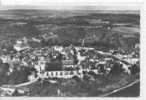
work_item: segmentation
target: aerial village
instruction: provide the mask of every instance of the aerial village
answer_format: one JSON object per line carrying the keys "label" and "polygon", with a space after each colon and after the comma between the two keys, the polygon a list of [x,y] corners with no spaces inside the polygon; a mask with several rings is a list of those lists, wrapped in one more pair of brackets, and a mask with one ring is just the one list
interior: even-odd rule
{"label": "aerial village", "polygon": [[[73,46],[75,45],[71,44],[68,46],[61,46],[57,45],[51,46],[45,46],[42,48],[34,48],[29,45],[28,41],[32,41],[39,44],[41,40],[40,38],[33,37],[30,39],[23,37],[24,38],[17,39],[13,44],[13,50],[9,51],[9,53],[5,52],[8,50],[1,48],[3,52],[0,56],[0,63],[2,64],[6,64],[9,66],[7,74],[7,76],[9,76],[17,70],[20,70],[24,68],[29,68],[29,72],[30,72],[27,78],[29,83],[37,79],[41,79],[39,80],[47,79],[51,81],[49,82],[56,82],[58,81],[54,79],[69,79],[75,77],[77,77],[81,79],[85,76],[87,76],[90,78],[93,74],[98,75],[98,74],[102,75],[117,74],[122,73],[126,74],[130,76],[130,75],[138,73],[140,69],[139,66],[139,51],[136,51],[137,49],[139,50],[139,44],[136,44],[135,47],[136,50],[131,53],[127,54],[126,55],[123,51],[122,53],[115,50],[110,50],[109,52],[105,52],[97,50],[94,48],[89,47],[85,47],[83,43],[82,46]],[[50,33],[51,35],[52,36],[48,36],[50,38],[54,37],[53,38],[57,37],[54,33]],[[47,35],[48,34],[45,34],[40,37],[43,38],[47,38]],[[6,86],[5,89],[4,86],[0,88],[6,91],[7,91]],[[6,94],[12,95],[12,92],[8,93]]]}

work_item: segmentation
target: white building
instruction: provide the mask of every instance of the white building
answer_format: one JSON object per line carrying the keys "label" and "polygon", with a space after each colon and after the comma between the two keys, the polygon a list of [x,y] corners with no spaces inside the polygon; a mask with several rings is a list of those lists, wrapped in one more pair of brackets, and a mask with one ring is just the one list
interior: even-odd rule
{"label": "white building", "polygon": [[17,40],[15,45],[13,46],[15,50],[19,52],[20,51],[27,49],[29,49],[30,48],[27,43],[22,41],[23,40]]}

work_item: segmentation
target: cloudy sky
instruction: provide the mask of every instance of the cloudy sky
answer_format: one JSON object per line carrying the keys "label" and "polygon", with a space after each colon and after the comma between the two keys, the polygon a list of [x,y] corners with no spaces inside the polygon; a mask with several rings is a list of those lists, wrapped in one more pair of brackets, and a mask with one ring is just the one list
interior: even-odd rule
{"label": "cloudy sky", "polygon": [[2,4],[1,8],[5,9],[9,8],[8,9],[18,8],[17,9],[21,8],[26,9],[32,8],[37,9],[89,9],[93,10],[91,9],[104,10],[139,10],[140,7],[142,3],[141,4],[141,0],[139,0],[137,3],[136,0],[125,0],[129,2],[122,2],[124,0],[120,0],[121,2],[115,2],[118,0],[108,0],[108,2],[104,2],[107,0],[1,0],[1,4]]}

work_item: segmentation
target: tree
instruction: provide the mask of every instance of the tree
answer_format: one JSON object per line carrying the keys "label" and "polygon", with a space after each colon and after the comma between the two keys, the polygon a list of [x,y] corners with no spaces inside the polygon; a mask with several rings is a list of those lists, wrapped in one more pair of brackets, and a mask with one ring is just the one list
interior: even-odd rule
{"label": "tree", "polygon": [[7,72],[9,71],[9,65],[6,63],[2,63],[0,66],[0,86],[2,84],[6,84],[8,80]]}
{"label": "tree", "polygon": [[141,71],[140,70],[140,69],[137,64],[135,64],[130,67],[131,74],[135,74]]}
{"label": "tree", "polygon": [[31,68],[22,66],[18,66],[22,68],[19,70],[14,70],[14,72],[9,76],[9,80],[8,83],[11,84],[19,84],[25,82],[29,81],[28,80],[28,77],[31,73]]}
{"label": "tree", "polygon": [[122,65],[116,62],[115,62],[112,68],[111,69],[110,74],[115,75],[119,75],[123,72]]}

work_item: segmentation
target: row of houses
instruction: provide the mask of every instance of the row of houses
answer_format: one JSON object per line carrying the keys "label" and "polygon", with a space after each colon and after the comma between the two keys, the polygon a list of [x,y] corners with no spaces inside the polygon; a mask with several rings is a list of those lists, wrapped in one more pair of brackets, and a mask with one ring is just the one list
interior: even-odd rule
{"label": "row of houses", "polygon": [[45,73],[41,74],[39,72],[38,76],[41,78],[68,78],[66,79],[71,78],[73,78],[71,77],[77,76],[81,78],[83,77],[84,73],[85,72],[89,73],[87,72],[93,72],[97,74],[100,74],[98,70],[96,69],[92,70],[88,69],[79,69],[81,70],[67,71],[46,71]]}

